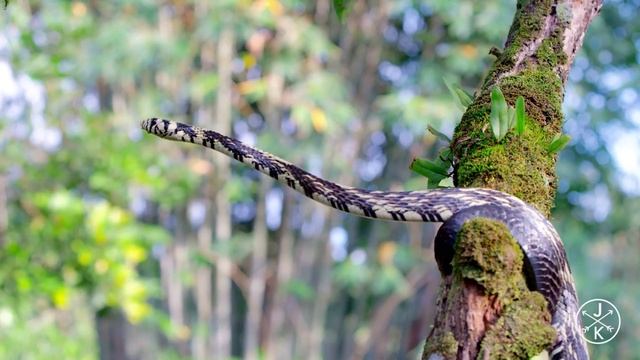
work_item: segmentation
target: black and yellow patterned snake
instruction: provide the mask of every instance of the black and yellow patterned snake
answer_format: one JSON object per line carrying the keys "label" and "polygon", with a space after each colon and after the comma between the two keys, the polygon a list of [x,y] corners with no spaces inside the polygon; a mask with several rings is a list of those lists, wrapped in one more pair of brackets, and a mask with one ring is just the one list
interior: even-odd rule
{"label": "black and yellow patterned snake", "polygon": [[166,139],[197,144],[211,148],[270,176],[285,185],[316,201],[339,210],[364,217],[397,221],[442,222],[435,241],[436,259],[441,270],[445,272],[450,271],[454,240],[464,222],[475,217],[482,217],[497,220],[506,225],[525,253],[525,270],[529,287],[542,293],[547,300],[552,319],[552,324],[557,332],[557,339],[549,350],[552,359],[588,359],[586,345],[580,334],[580,324],[577,318],[578,301],[563,245],[554,227],[540,212],[516,197],[496,190],[473,188],[444,188],[422,191],[372,191],[344,186],[325,180],[275,156],[248,146],[237,140],[213,131],[158,118],[143,120],[140,126],[147,132]]}

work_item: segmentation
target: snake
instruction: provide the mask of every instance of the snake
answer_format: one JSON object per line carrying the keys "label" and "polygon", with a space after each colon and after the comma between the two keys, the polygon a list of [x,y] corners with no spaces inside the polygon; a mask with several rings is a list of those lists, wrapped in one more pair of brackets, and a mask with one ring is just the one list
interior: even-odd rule
{"label": "snake", "polygon": [[581,325],[578,316],[578,298],[562,241],[554,227],[545,216],[532,206],[512,195],[496,190],[485,188],[441,188],[411,191],[383,191],[362,189],[337,184],[310,173],[274,155],[247,145],[238,140],[211,130],[159,118],[149,118],[141,122],[141,128],[149,133],[165,139],[196,144],[218,151],[269,176],[309,198],[323,204],[344,212],[368,218],[406,222],[442,222],[434,241],[434,250],[439,269],[445,275],[450,274],[456,236],[465,222],[475,218],[486,218],[501,222],[507,227],[525,254],[523,267],[528,287],[541,293],[547,301],[552,325],[556,331],[556,339],[548,350],[551,359],[583,360],[588,358],[586,343],[581,335]]}

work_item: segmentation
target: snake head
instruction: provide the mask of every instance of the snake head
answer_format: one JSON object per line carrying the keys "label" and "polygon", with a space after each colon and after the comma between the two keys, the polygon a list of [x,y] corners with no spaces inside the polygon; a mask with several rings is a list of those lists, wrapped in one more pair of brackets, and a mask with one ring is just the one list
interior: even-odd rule
{"label": "snake head", "polygon": [[160,137],[166,137],[169,133],[170,129],[171,121],[158,118],[149,118],[141,121],[141,128],[149,133],[153,134]]}
{"label": "snake head", "polygon": [[202,135],[203,130],[184,124],[168,120],[157,118],[149,118],[141,122],[141,128],[149,133],[165,139],[176,141],[185,141],[193,143],[195,139]]}

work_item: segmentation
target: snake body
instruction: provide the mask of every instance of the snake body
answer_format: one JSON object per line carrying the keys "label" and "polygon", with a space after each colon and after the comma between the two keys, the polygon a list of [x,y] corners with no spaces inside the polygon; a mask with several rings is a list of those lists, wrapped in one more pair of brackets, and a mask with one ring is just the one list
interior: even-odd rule
{"label": "snake body", "polygon": [[147,132],[166,139],[197,144],[214,149],[262,172],[311,199],[339,210],[364,217],[396,221],[443,222],[435,240],[435,256],[441,271],[449,273],[455,237],[464,222],[475,217],[490,218],[504,223],[518,242],[526,256],[525,271],[529,287],[540,292],[547,300],[553,324],[558,336],[549,351],[552,359],[588,359],[586,345],[580,334],[581,327],[577,318],[578,302],[576,292],[563,245],[554,227],[540,212],[516,197],[496,190],[475,188],[445,188],[422,191],[373,191],[344,186],[325,180],[273,155],[248,146],[237,140],[213,131],[158,118],[142,120],[141,127]]}

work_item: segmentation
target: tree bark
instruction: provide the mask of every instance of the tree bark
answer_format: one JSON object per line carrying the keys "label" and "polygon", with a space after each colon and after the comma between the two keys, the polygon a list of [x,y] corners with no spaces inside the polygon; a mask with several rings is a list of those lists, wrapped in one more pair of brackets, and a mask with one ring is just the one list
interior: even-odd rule
{"label": "tree bark", "polygon": [[[194,336],[194,359],[199,360],[204,360],[209,358],[213,348],[212,325],[213,314],[212,297],[212,268],[208,265],[199,265],[196,271],[196,282],[194,287],[197,318],[201,331]],[[214,222],[216,178],[211,176],[202,186],[200,198],[206,210],[205,220],[197,230],[197,251],[201,254],[207,254],[211,250],[214,232],[213,227]],[[200,60],[202,64],[202,71],[213,71],[215,64],[215,44],[211,41],[207,41],[202,46],[200,54]],[[211,105],[204,105],[196,112],[203,114],[203,122],[213,122],[209,119],[215,119],[215,107]],[[203,149],[204,156],[214,161],[215,155]]]}
{"label": "tree bark", "polygon": [[[602,0],[518,0],[515,16],[503,50],[491,50],[497,59],[480,89],[476,92],[474,101],[467,109],[455,132],[451,147],[454,157],[454,182],[456,186],[494,188],[514,195],[533,205],[548,217],[554,200],[557,181],[555,171],[557,156],[548,153],[547,147],[554,137],[561,133],[563,119],[561,107],[565,85],[572,62],[582,43],[587,27],[602,6]],[[468,249],[478,249],[477,255],[481,260],[495,256],[496,244],[508,244],[513,241],[510,235],[499,230],[494,222],[481,220],[480,225],[468,223],[462,229],[469,234],[462,245],[462,230],[457,240],[452,274],[443,279],[434,328],[428,337],[423,353],[423,359],[438,358],[454,359],[530,357],[545,350],[548,344],[550,318],[546,310],[546,303],[540,294],[518,287],[525,282],[520,266],[514,263],[479,269],[486,275],[511,270],[517,277],[510,280],[513,288],[525,294],[522,306],[504,306],[514,300],[512,291],[494,291],[502,283],[491,277],[482,282],[476,275],[465,272],[463,260]],[[513,105],[518,95],[525,98],[527,117],[527,131],[521,136],[510,134],[501,142],[495,141],[489,125],[490,93],[495,85],[499,85],[508,103]],[[521,248],[505,245],[500,248],[506,258],[522,256]],[[500,331],[514,332],[511,338],[498,336]],[[469,226],[480,226],[481,232],[477,228],[464,230]],[[517,309],[528,309],[535,312],[518,312]],[[494,242],[482,244],[490,237]],[[505,323],[514,327],[507,330]]]}
{"label": "tree bark", "polygon": [[256,213],[254,224],[254,239],[253,237],[251,264],[249,275],[249,287],[247,297],[247,314],[245,324],[245,359],[250,360],[254,360],[259,358],[260,333],[263,310],[263,305],[267,267],[267,250],[268,232],[266,220],[266,208],[265,197],[269,187],[269,183],[266,177],[261,177],[259,181],[259,188],[257,196]]}
{"label": "tree bark", "polygon": [[97,333],[97,337],[99,348],[99,356],[100,360],[117,360],[115,359],[127,360],[131,358],[127,352],[127,324],[126,320],[120,312],[115,310],[108,309],[97,313],[95,318]]}
{"label": "tree bark", "polygon": [[[216,326],[214,330],[215,345],[214,358],[227,359],[231,354],[232,327],[231,308],[231,282],[228,276],[232,271],[232,266],[229,259],[221,257],[217,265],[215,280],[215,316]],[[233,60],[234,48],[234,34],[229,26],[221,32],[217,48],[219,84],[216,108],[216,120],[213,129],[225,134],[230,134],[231,126],[231,109],[232,77],[231,64]],[[223,244],[230,241],[231,235],[231,212],[229,200],[223,189],[224,184],[229,181],[230,163],[229,158],[222,156],[215,156],[214,161],[216,172],[216,184],[215,205],[216,210],[215,237],[218,243]]]}
{"label": "tree bark", "polygon": [[283,201],[282,220],[277,238],[278,249],[277,256],[277,264],[275,280],[273,285],[274,291],[270,332],[267,331],[265,345],[266,343],[265,360],[272,360],[276,359],[285,360],[294,358],[293,350],[293,336],[284,336],[286,331],[293,328],[286,324],[287,312],[290,310],[288,305],[291,301],[290,296],[285,293],[285,286],[291,279],[293,275],[294,263],[293,251],[295,242],[293,230],[291,225],[293,214],[293,208],[295,204],[293,195],[289,192],[285,191],[283,194]]}

